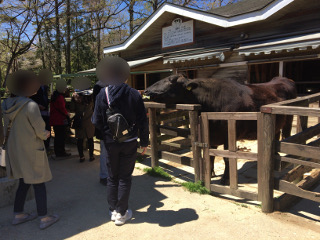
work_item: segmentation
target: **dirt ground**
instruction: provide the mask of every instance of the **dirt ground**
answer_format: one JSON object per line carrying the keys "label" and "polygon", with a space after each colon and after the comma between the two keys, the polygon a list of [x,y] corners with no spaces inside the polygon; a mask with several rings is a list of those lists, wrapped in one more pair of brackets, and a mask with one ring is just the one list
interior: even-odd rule
{"label": "dirt ground", "polygon": [[[12,206],[5,207],[0,209],[0,240],[22,240],[89,239],[95,240],[102,239],[159,239],[163,240],[182,239],[247,239],[320,239],[320,223],[288,213],[263,214],[259,206],[228,200],[226,198],[208,195],[191,194],[176,183],[145,175],[143,171],[136,169],[134,173],[130,206],[133,210],[134,216],[125,226],[117,227],[111,222],[107,213],[108,206],[106,198],[106,188],[98,183],[99,161],[78,163],[78,157],[66,160],[50,160],[54,179],[47,184],[48,200],[48,205],[50,213],[57,213],[61,216],[61,220],[53,226],[43,231],[39,230],[39,219],[15,227],[10,224],[12,216]],[[35,201],[32,200],[26,203],[26,211],[35,211]],[[141,169],[147,166],[141,164],[136,164]]]}

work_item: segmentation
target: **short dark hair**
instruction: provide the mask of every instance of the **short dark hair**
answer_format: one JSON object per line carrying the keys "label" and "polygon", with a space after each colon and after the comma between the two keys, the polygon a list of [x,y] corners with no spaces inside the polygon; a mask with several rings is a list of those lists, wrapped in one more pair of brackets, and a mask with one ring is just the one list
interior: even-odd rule
{"label": "short dark hair", "polygon": [[15,95],[19,95],[23,93],[26,89],[37,77],[35,73],[31,71],[27,70],[20,70],[13,73],[9,76],[7,85],[11,94]]}

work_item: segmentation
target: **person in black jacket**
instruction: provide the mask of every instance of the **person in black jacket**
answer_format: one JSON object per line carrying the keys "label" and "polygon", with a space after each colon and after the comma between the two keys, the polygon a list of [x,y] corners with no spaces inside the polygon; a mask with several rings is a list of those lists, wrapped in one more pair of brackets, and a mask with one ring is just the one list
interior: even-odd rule
{"label": "person in black jacket", "polygon": [[[45,127],[47,131],[51,132],[50,120],[49,107],[49,100],[48,96],[49,88],[48,86],[51,82],[53,77],[51,72],[48,70],[44,69],[39,72],[39,78],[41,82],[41,86],[36,94],[30,97],[30,98],[38,104],[41,114],[42,117],[46,125]],[[51,133],[50,136],[44,141],[46,150],[49,150],[50,145],[50,141]]]}
{"label": "person in black jacket", "polygon": [[[132,212],[128,207],[128,203],[131,186],[132,175],[136,159],[138,133],[140,137],[140,145],[143,149],[143,155],[145,152],[149,138],[148,124],[145,107],[141,96],[138,91],[124,83],[129,76],[130,70],[126,61],[118,57],[107,57],[100,62],[97,67],[97,75],[99,79],[109,87],[103,88],[97,96],[94,113],[92,120],[93,123],[102,133],[107,155],[107,159],[108,181],[107,186],[108,200],[111,219],[117,225],[122,225],[132,217]],[[107,123],[107,111],[110,107],[117,110],[117,112],[121,113],[132,128],[130,137],[127,141],[120,143],[114,140],[114,137]]]}

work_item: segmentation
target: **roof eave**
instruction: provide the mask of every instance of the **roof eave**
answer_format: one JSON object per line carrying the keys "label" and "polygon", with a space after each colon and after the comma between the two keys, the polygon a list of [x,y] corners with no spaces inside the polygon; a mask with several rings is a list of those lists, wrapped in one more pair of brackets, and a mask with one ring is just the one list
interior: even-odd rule
{"label": "roof eave", "polygon": [[190,18],[218,26],[226,28],[235,26],[254,22],[259,21],[266,19],[288,5],[295,0],[277,0],[267,6],[263,9],[245,14],[229,18],[224,17],[201,11],[167,3],[164,4],[155,12],[130,36],[121,44],[108,47],[104,48],[104,54],[107,54],[122,51],[126,49],[154,22],[164,13],[167,12]]}

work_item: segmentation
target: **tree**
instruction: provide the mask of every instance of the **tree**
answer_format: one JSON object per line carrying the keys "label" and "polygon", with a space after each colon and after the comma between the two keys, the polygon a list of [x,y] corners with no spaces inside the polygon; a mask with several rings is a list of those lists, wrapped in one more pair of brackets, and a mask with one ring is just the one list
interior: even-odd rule
{"label": "tree", "polygon": [[[44,21],[53,13],[54,9],[52,2],[48,0],[44,0],[32,1],[31,0],[22,2],[23,1],[12,0],[9,5],[2,6],[1,13],[1,28],[4,29],[5,35],[2,39],[1,43],[2,47],[7,49],[9,57],[8,58],[4,82],[2,83],[5,87],[7,78],[18,57],[22,55],[28,51],[34,42],[40,31],[42,27]],[[30,28],[34,28],[31,31]]]}

